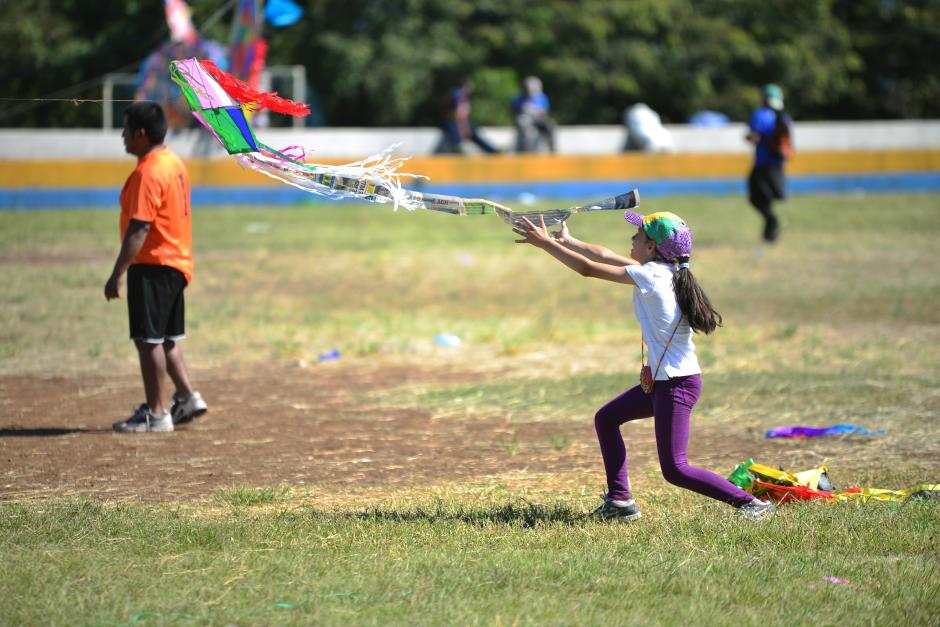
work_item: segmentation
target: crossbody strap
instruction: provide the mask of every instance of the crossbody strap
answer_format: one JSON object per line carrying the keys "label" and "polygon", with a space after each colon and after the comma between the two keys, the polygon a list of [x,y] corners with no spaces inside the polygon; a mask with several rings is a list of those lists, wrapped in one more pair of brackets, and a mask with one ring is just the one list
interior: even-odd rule
{"label": "crossbody strap", "polygon": [[[657,375],[660,368],[666,352],[671,344],[672,341],[682,320],[682,315],[680,315],[677,323],[664,349],[652,378],[655,381]],[[641,330],[641,365],[645,362],[644,343]]]}

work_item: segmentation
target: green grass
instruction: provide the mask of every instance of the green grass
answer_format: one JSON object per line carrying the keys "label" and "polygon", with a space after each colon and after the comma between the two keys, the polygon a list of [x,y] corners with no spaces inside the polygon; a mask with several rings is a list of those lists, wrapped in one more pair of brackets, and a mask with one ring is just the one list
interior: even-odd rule
{"label": "green grass", "polygon": [[[582,519],[595,502],[591,476],[442,479],[433,486],[320,486],[301,495],[289,486],[234,486],[184,506],[45,500],[0,503],[0,624],[749,624],[936,624],[940,609],[940,510],[937,503],[789,504],[774,521],[743,525],[723,506],[665,485],[655,472],[633,478],[644,518],[635,525],[606,525]],[[511,232],[495,217],[466,218],[324,203],[303,207],[201,209],[195,214],[196,278],[188,293],[188,361],[197,372],[239,364],[283,366],[337,347],[344,363],[428,365],[488,373],[459,383],[445,378],[362,394],[373,406],[413,406],[446,418],[500,417],[511,423],[584,423],[602,402],[634,383],[639,362],[638,333],[627,290],[572,274],[537,250],[512,244]],[[695,339],[705,371],[705,393],[694,415],[712,430],[740,437],[785,424],[854,423],[888,430],[884,438],[765,444],[769,463],[826,463],[837,484],[895,488],[940,481],[937,375],[940,370],[940,275],[935,271],[940,231],[940,195],[795,197],[782,207],[786,226],[781,243],[770,249],[757,244],[758,219],[741,198],[652,198],[644,210],[671,209],[695,227],[694,271],[727,321],[715,335]],[[0,213],[0,376],[136,372],[122,303],[105,303],[101,292],[118,247],[116,211]],[[627,251],[630,231],[614,213],[574,217],[569,226],[577,236]],[[534,445],[512,428],[500,443],[507,455],[522,459]],[[546,430],[547,446],[558,452],[570,447],[568,431]],[[445,331],[464,339],[457,352],[435,347],[432,338]],[[850,581],[844,585],[828,583],[826,575]]]}
{"label": "green grass", "polygon": [[248,486],[234,486],[216,493],[214,499],[216,503],[229,505],[235,507],[272,505],[282,501],[287,497],[289,490],[286,486],[256,488]]}
{"label": "green grass", "polygon": [[[647,515],[636,524],[608,524],[584,520],[583,501],[556,500],[533,502],[494,492],[484,502],[448,495],[416,504],[411,499],[375,504],[360,502],[336,513],[305,505],[257,511],[243,507],[207,514],[173,508],[72,502],[10,503],[0,505],[0,546],[7,575],[0,579],[0,612],[6,624],[534,624],[898,624],[932,624],[940,607],[937,595],[940,503],[916,502],[905,505],[848,503],[791,505],[784,516],[756,524],[731,518],[722,506],[672,489],[641,500]],[[830,584],[825,576],[848,580],[847,584]]]}
{"label": "green grass", "polygon": [[[902,376],[893,372],[880,372],[866,367],[831,372],[801,371],[734,373],[717,373],[706,377],[707,390],[696,409],[697,414],[714,420],[723,416],[738,418],[741,410],[753,411],[758,408],[776,408],[775,413],[797,415],[801,410],[816,421],[832,423],[863,422],[901,430],[926,430],[935,425],[935,415],[917,415],[917,409],[936,396],[936,379],[928,376]],[[565,378],[547,378],[512,380],[487,383],[440,387],[415,394],[405,389],[381,398],[383,403],[423,407],[441,414],[459,414],[471,408],[477,413],[505,415],[512,422],[573,419],[583,422],[586,409],[599,407],[613,395],[635,384],[625,373],[586,373]],[[794,403],[794,397],[807,395],[800,404]],[[728,407],[728,401],[736,399],[738,407]],[[937,409],[934,398],[929,408]]]}
{"label": "green grass", "polygon": [[[196,274],[188,293],[189,352],[199,355],[198,364],[308,359],[336,347],[346,355],[411,354],[426,348],[438,332],[456,333],[469,345],[512,356],[543,344],[631,346],[637,343],[628,290],[580,278],[534,249],[513,244],[511,231],[495,216],[457,217],[429,212],[392,212],[389,207],[326,204],[262,209],[203,209],[195,215]],[[787,226],[780,246],[760,249],[757,215],[739,198],[678,198],[649,200],[647,209],[675,209],[696,228],[694,271],[726,318],[726,329],[701,343],[705,357],[716,343],[731,342],[730,352],[740,358],[743,348],[810,338],[820,326],[848,339],[845,343],[928,338],[910,357],[934,364],[940,362],[938,343],[940,275],[933,271],[940,216],[940,201],[936,195],[868,197],[795,197],[782,209]],[[101,293],[118,247],[115,211],[0,213],[0,245],[5,276],[0,314],[0,372],[27,372],[108,370],[135,362],[123,335],[124,303],[106,303]],[[625,251],[631,234],[621,217],[612,213],[574,217],[570,225],[574,234]]]}

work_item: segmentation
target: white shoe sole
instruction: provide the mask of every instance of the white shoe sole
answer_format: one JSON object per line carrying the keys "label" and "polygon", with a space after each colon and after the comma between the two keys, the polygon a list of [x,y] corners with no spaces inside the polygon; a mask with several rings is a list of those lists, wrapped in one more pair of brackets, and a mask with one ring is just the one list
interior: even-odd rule
{"label": "white shoe sole", "polygon": [[169,424],[151,424],[149,428],[146,424],[135,425],[128,429],[125,422],[114,423],[112,426],[114,431],[118,433],[166,433],[174,431],[173,425],[171,421],[167,421]]}

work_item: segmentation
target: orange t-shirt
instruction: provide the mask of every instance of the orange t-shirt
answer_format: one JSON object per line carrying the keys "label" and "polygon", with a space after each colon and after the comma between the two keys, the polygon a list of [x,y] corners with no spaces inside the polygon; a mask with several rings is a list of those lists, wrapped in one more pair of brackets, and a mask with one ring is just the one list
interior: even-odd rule
{"label": "orange t-shirt", "polygon": [[126,181],[120,196],[121,213],[120,220],[120,233],[122,241],[131,219],[151,223],[151,228],[140,251],[131,263],[170,266],[182,272],[189,284],[193,271],[191,216],[190,205],[190,182],[188,173],[182,161],[166,147],[161,146],[153,149],[140,159],[136,168]]}

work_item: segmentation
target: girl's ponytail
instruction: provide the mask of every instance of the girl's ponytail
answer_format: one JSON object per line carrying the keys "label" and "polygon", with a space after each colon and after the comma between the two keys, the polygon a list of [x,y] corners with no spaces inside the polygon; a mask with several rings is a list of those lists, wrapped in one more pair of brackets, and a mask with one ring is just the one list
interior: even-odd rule
{"label": "girl's ponytail", "polygon": [[694,330],[707,334],[713,332],[718,326],[722,326],[723,320],[721,315],[713,306],[688,267],[689,256],[675,258],[680,267],[673,276],[673,286],[678,305]]}

